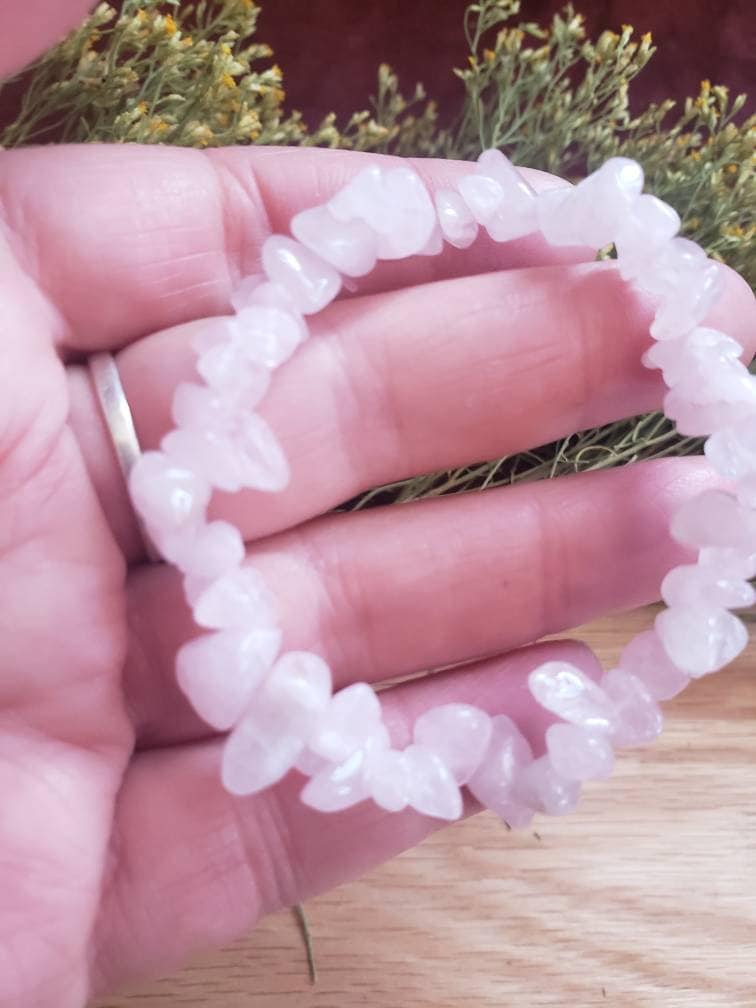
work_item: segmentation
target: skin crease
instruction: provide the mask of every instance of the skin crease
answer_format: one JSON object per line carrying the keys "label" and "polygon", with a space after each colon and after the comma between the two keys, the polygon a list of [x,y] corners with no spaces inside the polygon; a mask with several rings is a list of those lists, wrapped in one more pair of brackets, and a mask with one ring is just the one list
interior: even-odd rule
{"label": "skin crease", "polygon": [[[230,150],[216,153],[125,147],[0,152],[0,813],[0,1005],[80,1007],[92,993],[175,968],[198,950],[231,940],[266,913],[354,877],[419,841],[439,824],[411,812],[388,816],[368,802],[340,815],[322,816],[300,805],[295,775],[267,794],[236,801],[223,792],[218,777],[220,747],[175,691],[171,661],[177,644],[194,632],[170,569],[144,564],[125,493],[80,358],[98,347],[116,352],[144,444],[160,438],[172,385],[191,371],[187,324],[226,311],[233,279],[255,267],[261,240],[303,207],[325,199],[366,161],[340,152]],[[276,377],[263,409],[292,461],[293,485],[275,501],[248,496],[219,499],[216,512],[237,520],[281,603],[286,647],[314,647],[331,662],[337,682],[381,678],[465,660],[466,669],[385,691],[382,697],[395,744],[406,744],[414,717],[432,705],[458,698],[513,715],[538,748],[548,721],[525,690],[526,673],[543,660],[564,657],[597,676],[596,659],[578,642],[530,643],[593,616],[654,599],[664,570],[688,557],[666,534],[670,512],[714,479],[699,460],[676,459],[534,486],[346,516],[322,512],[373,481],[538,444],[562,433],[661,404],[660,378],[639,366],[649,311],[607,268],[590,265],[588,252],[550,250],[535,238],[498,248],[482,241],[466,254],[388,265],[314,321],[315,336]],[[725,295],[710,320],[754,350],[755,304],[743,281],[728,273]],[[6,50],[25,55],[28,4],[6,5]],[[464,166],[425,162],[422,173],[430,186],[443,185]],[[81,6],[59,3],[57,13],[73,22]],[[62,21],[33,41],[51,43]]]}

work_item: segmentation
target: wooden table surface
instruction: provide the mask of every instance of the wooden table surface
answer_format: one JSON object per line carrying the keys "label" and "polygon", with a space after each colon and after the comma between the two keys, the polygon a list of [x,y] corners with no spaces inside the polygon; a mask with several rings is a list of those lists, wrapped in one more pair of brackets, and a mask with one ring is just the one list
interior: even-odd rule
{"label": "wooden table surface", "polygon": [[[318,970],[316,986],[309,984],[303,944],[290,911],[266,919],[252,935],[132,994],[102,1000],[95,1008],[357,1008],[452,1008],[464,1003],[473,1008],[615,1008],[756,1008],[756,636],[745,653],[725,672],[697,682],[667,707],[667,729],[655,748],[623,754],[611,782],[589,786],[577,814],[561,819],[537,818],[534,832],[509,833],[488,813],[454,825],[363,879],[312,901],[307,907]],[[580,632],[606,663],[613,660],[627,637],[651,622],[652,610],[603,619]]]}

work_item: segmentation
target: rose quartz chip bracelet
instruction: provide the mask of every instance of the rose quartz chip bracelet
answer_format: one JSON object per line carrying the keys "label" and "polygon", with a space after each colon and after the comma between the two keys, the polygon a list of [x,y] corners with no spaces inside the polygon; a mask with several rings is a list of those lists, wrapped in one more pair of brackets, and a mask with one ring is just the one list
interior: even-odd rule
{"label": "rose quartz chip bracelet", "polygon": [[[632,160],[613,158],[575,187],[564,186],[537,194],[498,150],[484,151],[475,170],[431,198],[417,174],[408,167],[366,167],[326,204],[298,213],[290,223],[294,237],[270,236],[261,248],[264,275],[244,279],[232,300],[236,313],[196,340],[198,382],[179,385],[173,400],[174,430],[135,464],[129,480],[133,503],[159,553],[180,570],[196,624],[209,631],[182,646],[177,657],[178,682],[200,716],[218,731],[229,731],[221,763],[224,787],[238,795],[260,792],[295,768],[308,776],[301,800],[318,810],[337,811],[369,798],[389,812],[409,808],[450,821],[462,815],[461,785],[512,826],[526,826],[535,812],[561,814],[574,809],[582,782],[610,775],[616,746],[638,746],[656,739],[663,723],[657,701],[673,697],[692,679],[721,669],[745,647],[747,630],[730,610],[753,605],[756,594],[747,579],[756,574],[756,380],[739,359],[744,349],[727,334],[700,325],[721,290],[721,271],[695,243],[676,236],[681,222],[674,210],[643,190],[643,170]],[[481,226],[498,242],[540,231],[551,245],[616,246],[620,275],[654,298],[653,344],[642,358],[647,367],[660,368],[668,388],[663,408],[684,435],[706,435],[705,456],[734,489],[706,491],[684,504],[672,518],[673,538],[698,550],[698,562],[671,569],[660,586],[666,607],[651,629],[634,638],[598,683],[567,662],[550,661],[532,670],[528,685],[536,701],[560,719],[546,730],[546,753],[536,758],[515,722],[462,703],[428,709],[414,724],[413,743],[401,751],[392,748],[377,695],[368,684],[356,683],[333,694],[330,668],[319,655],[300,651],[283,652],[273,598],[260,574],[247,563],[241,533],[227,521],[206,521],[212,489],[280,492],[289,482],[288,464],[274,434],[254,409],[266,393],[272,372],[309,336],[304,316],[317,313],[336,297],[343,279],[367,274],[378,260],[439,253],[444,241],[463,249],[473,242]]]}

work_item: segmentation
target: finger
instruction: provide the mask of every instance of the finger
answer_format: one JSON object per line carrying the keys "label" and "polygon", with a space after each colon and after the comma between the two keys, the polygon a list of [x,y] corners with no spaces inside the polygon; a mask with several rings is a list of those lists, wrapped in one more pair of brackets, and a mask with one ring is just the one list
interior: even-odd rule
{"label": "finger", "polygon": [[53,5],[47,0],[0,0],[0,23],[2,27],[0,34],[0,80],[17,71],[61,38],[81,20],[93,5],[93,0],[58,0]]}
{"label": "finger", "polygon": [[[304,806],[298,798],[304,779],[295,772],[273,791],[240,800],[223,791],[219,777],[221,741],[138,755],[120,793],[112,853],[117,862],[94,933],[97,943],[93,987],[108,991],[134,978],[171,971],[197,950],[226,943],[251,928],[262,915],[302,901],[358,876],[417,843],[441,824],[411,811],[389,815],[369,801],[336,815],[322,815]],[[549,716],[534,703],[525,685],[528,673],[544,660],[570,660],[595,677],[600,668],[587,647],[573,642],[550,642],[477,665],[463,672],[408,683],[382,693],[381,700],[394,745],[402,747],[410,741],[410,726],[422,711],[436,704],[455,701],[473,703],[492,713],[506,712],[514,718],[539,752]]]}
{"label": "finger", "polygon": [[[305,649],[321,654],[332,668],[336,689],[357,680],[374,683],[505,651],[576,626],[611,611],[627,609],[658,599],[660,581],[667,570],[691,556],[668,536],[669,517],[682,501],[716,482],[710,470],[698,459],[672,459],[530,484],[327,517],[256,544],[250,558],[277,598],[284,650]],[[175,684],[175,657],[179,646],[199,632],[182,597],[179,577],[172,568],[156,566],[137,569],[131,576],[128,594],[130,644],[123,684],[141,747],[206,737],[209,729],[193,713]]]}
{"label": "finger", "polygon": [[[313,327],[313,336],[276,375],[260,410],[277,435],[290,462],[292,478],[283,493],[218,495],[214,513],[238,524],[247,540],[283,529],[338,505],[365,489],[417,474],[512,454],[600,424],[660,407],[665,389],[658,372],[644,368],[639,359],[649,340],[650,308],[627,286],[611,264],[585,264],[577,266],[524,269],[452,280],[334,304]],[[136,342],[120,354],[118,364],[143,447],[155,447],[171,425],[170,405],[176,383],[197,378],[190,333],[208,325],[205,320]],[[103,423],[85,374],[77,376],[72,394],[75,428],[83,441],[90,470],[120,543],[133,561],[142,555],[143,547]],[[740,276],[726,270],[726,291],[708,321],[724,328],[747,347],[748,360],[756,342],[756,302]]]}
{"label": "finger", "polygon": [[[288,222],[297,211],[324,201],[367,163],[391,163],[386,156],[343,151],[236,148],[211,153],[170,147],[126,145],[83,145],[8,151],[0,153],[0,198],[5,224],[13,235],[19,257],[57,307],[65,323],[60,344],[79,351],[119,347],[139,335],[195,318],[229,311],[231,290],[240,277],[258,271],[261,244],[272,231],[288,232]],[[462,257],[453,249],[439,256],[387,267],[368,281],[373,287],[424,280],[465,271],[473,272],[522,264],[577,261],[587,255],[576,250],[552,250],[538,235],[504,245],[482,241]],[[415,163],[427,183],[435,188],[470,170],[470,164],[425,159]],[[553,177],[532,171],[527,178],[542,188],[555,184]]]}

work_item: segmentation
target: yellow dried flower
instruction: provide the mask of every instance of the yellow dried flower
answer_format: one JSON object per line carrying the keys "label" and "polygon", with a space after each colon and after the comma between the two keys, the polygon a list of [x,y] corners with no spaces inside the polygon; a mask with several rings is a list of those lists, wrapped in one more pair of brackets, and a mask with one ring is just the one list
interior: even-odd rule
{"label": "yellow dried flower", "polygon": [[177,30],[177,25],[175,20],[172,15],[169,14],[165,16],[164,23],[164,30],[166,35],[170,37],[176,34]]}
{"label": "yellow dried flower", "polygon": [[230,89],[234,89],[237,87],[237,83],[233,77],[229,73],[225,72],[221,77],[221,84]]}

